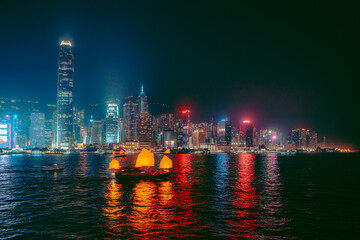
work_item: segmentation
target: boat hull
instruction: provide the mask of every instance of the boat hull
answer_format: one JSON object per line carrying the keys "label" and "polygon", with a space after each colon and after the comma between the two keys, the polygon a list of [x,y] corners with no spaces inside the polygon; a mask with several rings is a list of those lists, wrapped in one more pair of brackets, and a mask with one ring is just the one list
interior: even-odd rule
{"label": "boat hull", "polygon": [[115,173],[117,179],[121,181],[128,181],[147,180],[164,180],[168,179],[171,175],[173,171],[159,171],[157,172],[149,172],[151,173],[143,172],[123,173],[119,172]]}

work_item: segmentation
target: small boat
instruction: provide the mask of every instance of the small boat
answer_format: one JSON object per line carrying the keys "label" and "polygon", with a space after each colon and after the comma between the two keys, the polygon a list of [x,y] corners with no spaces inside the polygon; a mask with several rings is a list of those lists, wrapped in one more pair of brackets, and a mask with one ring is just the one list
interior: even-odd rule
{"label": "small boat", "polygon": [[112,155],[112,157],[115,157],[113,158],[118,157],[126,157],[127,155],[126,151],[122,148],[119,148],[121,149],[117,152],[113,150]]}
{"label": "small boat", "polygon": [[115,158],[110,162],[109,169],[114,169],[114,172],[117,179],[123,181],[146,180],[163,180],[169,178],[173,171],[172,168],[172,161],[168,156],[164,155],[160,163],[159,170],[153,171],[148,171],[155,166],[155,159],[154,154],[146,149],[142,149],[137,158],[136,163],[134,167],[121,168],[119,163]]}
{"label": "small boat", "polygon": [[54,166],[44,167],[43,166],[42,171],[61,171],[64,169],[60,167],[56,164],[52,165]]}

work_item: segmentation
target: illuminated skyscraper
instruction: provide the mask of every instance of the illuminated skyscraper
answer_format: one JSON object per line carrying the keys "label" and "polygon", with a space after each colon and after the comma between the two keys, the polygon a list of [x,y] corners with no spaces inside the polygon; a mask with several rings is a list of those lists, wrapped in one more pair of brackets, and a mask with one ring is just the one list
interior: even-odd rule
{"label": "illuminated skyscraper", "polygon": [[56,144],[57,148],[67,149],[72,147],[73,141],[73,83],[74,63],[74,59],[71,42],[69,41],[62,41],[60,45],[60,49],[58,59],[58,74],[57,97],[57,139]]}
{"label": "illuminated skyscraper", "polygon": [[240,141],[244,142],[246,147],[253,147],[254,143],[253,141],[254,137],[254,125],[248,120],[244,120],[240,125],[240,137],[242,140]]}
{"label": "illuminated skyscraper", "polygon": [[123,105],[123,119],[124,129],[125,141],[137,141],[138,139],[137,133],[138,115],[138,103],[131,100],[131,98],[128,98],[128,101],[124,104]]}
{"label": "illuminated skyscraper", "polygon": [[142,113],[148,113],[148,104],[147,97],[144,92],[143,86],[142,84],[140,95],[138,97],[139,110],[139,114]]}
{"label": "illuminated skyscraper", "polygon": [[119,114],[118,105],[116,104],[108,104],[107,109],[107,111],[105,123],[105,139],[107,144],[115,143],[119,143]]}
{"label": "illuminated skyscraper", "polygon": [[149,111],[148,110],[148,104],[147,97],[144,92],[143,86],[142,84],[140,95],[139,93],[138,100],[138,125],[137,129],[138,139],[141,142],[151,142],[152,140],[152,117]]}
{"label": "illuminated skyscraper", "polygon": [[231,145],[231,122],[227,119],[223,119],[222,121],[218,122],[217,127],[217,143],[221,145],[225,145],[227,146]]}
{"label": "illuminated skyscraper", "polygon": [[178,119],[176,124],[177,136],[177,147],[180,148],[188,149],[189,147],[189,141],[190,121],[190,115],[191,111],[189,110],[183,109],[185,110],[181,110],[178,114]]}
{"label": "illuminated skyscraper", "polygon": [[118,118],[119,116],[119,109],[117,104],[108,104],[107,109],[106,118]]}
{"label": "illuminated skyscraper", "polygon": [[33,147],[45,147],[45,114],[43,113],[31,113],[31,117],[30,136],[30,146]]}

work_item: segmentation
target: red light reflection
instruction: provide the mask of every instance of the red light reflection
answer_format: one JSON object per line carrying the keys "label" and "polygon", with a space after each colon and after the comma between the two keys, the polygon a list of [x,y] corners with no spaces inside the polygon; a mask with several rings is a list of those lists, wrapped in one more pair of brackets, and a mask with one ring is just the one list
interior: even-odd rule
{"label": "red light reflection", "polygon": [[249,238],[253,238],[255,233],[256,228],[258,224],[255,219],[256,214],[254,211],[255,205],[257,202],[258,197],[255,190],[255,177],[254,168],[255,154],[239,154],[237,161],[237,182],[234,188],[234,199],[232,203],[233,207],[232,216],[234,220],[229,220],[228,222],[232,229],[231,229],[233,233],[228,236],[234,239],[238,239],[239,236]]}

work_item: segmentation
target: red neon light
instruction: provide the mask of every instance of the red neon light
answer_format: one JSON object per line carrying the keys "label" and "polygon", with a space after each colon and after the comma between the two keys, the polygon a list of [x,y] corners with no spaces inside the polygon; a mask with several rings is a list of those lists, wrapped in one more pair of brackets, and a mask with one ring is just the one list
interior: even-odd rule
{"label": "red neon light", "polygon": [[181,110],[181,114],[187,114],[188,112],[188,110]]}
{"label": "red neon light", "polygon": [[250,120],[244,120],[243,123],[250,123]]}

